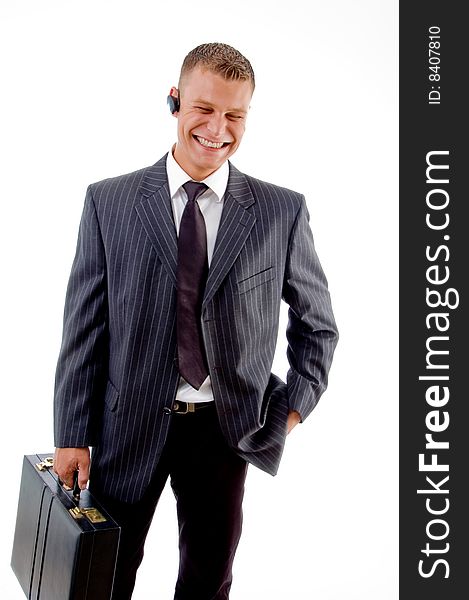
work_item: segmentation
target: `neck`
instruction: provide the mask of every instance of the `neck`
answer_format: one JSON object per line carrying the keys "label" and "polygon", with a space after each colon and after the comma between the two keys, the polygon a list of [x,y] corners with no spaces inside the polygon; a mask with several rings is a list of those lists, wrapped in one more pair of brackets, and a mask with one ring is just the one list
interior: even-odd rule
{"label": "neck", "polygon": [[185,161],[183,155],[182,157],[178,151],[177,143],[172,147],[172,153],[173,157],[178,164],[187,174],[192,179],[196,181],[202,181],[217,170],[216,168],[212,170],[199,168]]}

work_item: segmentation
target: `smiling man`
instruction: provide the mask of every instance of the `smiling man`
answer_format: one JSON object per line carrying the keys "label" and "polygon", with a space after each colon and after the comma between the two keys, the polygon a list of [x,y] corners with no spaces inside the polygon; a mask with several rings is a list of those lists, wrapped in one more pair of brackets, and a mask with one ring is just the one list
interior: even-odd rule
{"label": "smiling man", "polygon": [[[180,560],[174,600],[228,600],[233,560],[241,534],[243,493],[248,462],[274,476],[278,468],[287,434],[310,414],[326,387],[337,335],[325,278],[314,249],[304,196],[243,174],[228,161],[242,141],[255,81],[250,61],[229,45],[214,43],[197,47],[184,58],[178,88],[172,87],[167,101],[177,122],[177,141],[169,153],[153,166],[89,186],[66,298],[63,339],[57,367],[55,397],[55,469],[65,484],[71,486],[75,470],[82,488],[88,485],[122,527],[112,600],[131,599],[148,529],[168,476],[177,502]],[[286,383],[271,372],[276,343],[281,299],[290,306],[287,330],[289,370]]]}

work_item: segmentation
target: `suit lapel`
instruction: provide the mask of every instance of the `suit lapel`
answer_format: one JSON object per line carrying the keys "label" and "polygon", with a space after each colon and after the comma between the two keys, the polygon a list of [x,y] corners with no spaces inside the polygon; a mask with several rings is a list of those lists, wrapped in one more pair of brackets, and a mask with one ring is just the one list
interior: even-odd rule
{"label": "suit lapel", "polygon": [[255,202],[254,197],[245,176],[230,164],[230,172],[227,189],[224,200],[224,205],[212,259],[207,280],[203,304],[209,302],[231,268],[245,243],[257,218],[246,209]]}
{"label": "suit lapel", "polygon": [[176,284],[177,252],[177,242],[166,170],[166,154],[161,160],[150,168],[146,174],[140,187],[141,201],[136,204],[135,208],[145,230],[162,263],[167,270],[175,286]]}

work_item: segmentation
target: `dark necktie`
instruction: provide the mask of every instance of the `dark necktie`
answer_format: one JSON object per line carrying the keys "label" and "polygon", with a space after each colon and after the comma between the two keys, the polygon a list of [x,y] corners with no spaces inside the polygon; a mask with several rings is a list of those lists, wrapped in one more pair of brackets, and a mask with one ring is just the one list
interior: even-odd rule
{"label": "dark necktie", "polygon": [[201,328],[201,307],[208,271],[207,244],[205,223],[196,199],[201,194],[208,188],[205,184],[189,181],[182,186],[187,194],[188,200],[182,215],[179,231],[178,242],[177,289],[177,327],[178,359],[179,371],[183,378],[193,387],[198,390],[208,374],[208,370]]}

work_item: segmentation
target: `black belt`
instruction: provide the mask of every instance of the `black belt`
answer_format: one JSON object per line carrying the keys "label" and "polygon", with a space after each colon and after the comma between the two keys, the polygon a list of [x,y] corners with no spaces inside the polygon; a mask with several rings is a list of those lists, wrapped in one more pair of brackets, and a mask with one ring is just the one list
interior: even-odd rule
{"label": "black belt", "polygon": [[206,402],[192,403],[176,400],[171,408],[165,406],[164,411],[167,414],[178,414],[182,415],[192,413],[207,407],[214,406],[214,401]]}

